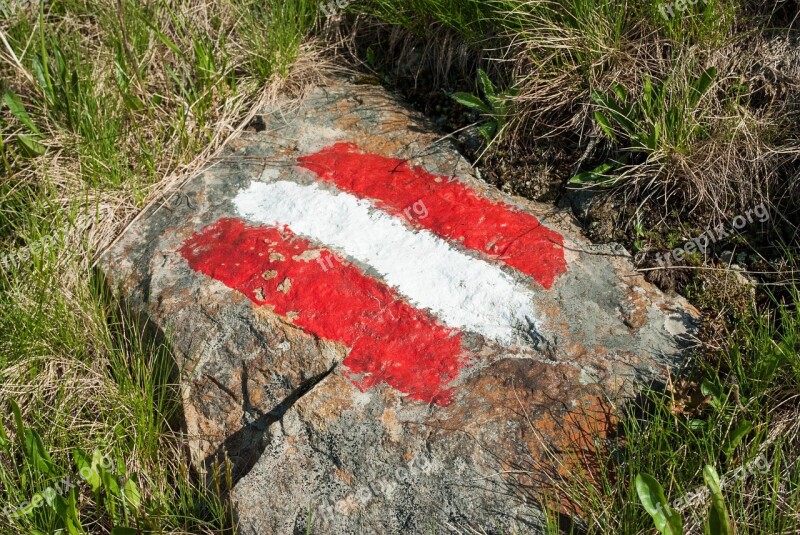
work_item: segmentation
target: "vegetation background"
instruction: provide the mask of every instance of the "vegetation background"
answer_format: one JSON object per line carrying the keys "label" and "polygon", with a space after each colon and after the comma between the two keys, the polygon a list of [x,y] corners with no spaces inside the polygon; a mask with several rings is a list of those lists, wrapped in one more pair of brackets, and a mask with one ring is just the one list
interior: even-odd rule
{"label": "vegetation background", "polygon": [[[602,457],[600,479],[587,472],[555,483],[554,503],[567,498],[582,519],[568,529],[576,533],[653,533],[653,520],[636,496],[635,477],[646,473],[662,484],[669,502],[704,484],[703,467],[710,464],[724,475],[764,455],[769,469],[750,473],[722,489],[732,529],[739,533],[795,533],[800,530],[799,445],[800,343],[797,280],[800,175],[800,8],[796,0],[706,0],[667,13],[656,0],[357,0],[333,5],[315,0],[147,0],[7,0],[0,3],[0,238],[5,260],[0,279],[0,500],[2,533],[234,533],[224,465],[211,478],[201,478],[188,463],[176,414],[179,402],[165,347],[156,346],[104,291],[93,261],[145,204],[204,165],[236,132],[256,126],[258,108],[281,93],[300,97],[305,89],[337,75],[397,91],[457,140],[485,179],[506,191],[572,209],[593,241],[621,241],[653,282],[687,296],[706,315],[701,344],[684,373],[622,413],[618,437],[597,445]],[[764,202],[771,217],[670,266],[659,266],[656,257]],[[709,504],[683,510],[683,531],[703,532]],[[56,496],[42,492],[83,469],[95,475]],[[113,469],[101,468],[94,451],[113,459]],[[38,494],[46,502],[40,507],[29,506]]]}

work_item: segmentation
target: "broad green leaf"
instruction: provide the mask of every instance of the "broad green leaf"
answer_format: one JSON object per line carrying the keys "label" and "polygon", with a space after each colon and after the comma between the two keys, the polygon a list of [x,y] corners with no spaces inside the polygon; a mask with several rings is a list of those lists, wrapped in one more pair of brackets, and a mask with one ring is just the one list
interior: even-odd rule
{"label": "broad green leaf", "polygon": [[489,121],[479,126],[478,130],[485,139],[487,143],[490,143],[494,138],[497,131],[497,123],[493,121]]}
{"label": "broad green leaf", "polygon": [[91,461],[89,458],[87,453],[81,449],[74,449],[73,452],[73,459],[77,465],[78,471],[86,466],[91,466]]}
{"label": "broad green leaf", "polygon": [[[795,354],[793,345],[788,347],[782,342],[778,342],[770,350],[761,354],[757,360],[756,365],[756,370],[753,378],[761,381],[768,382],[772,381],[774,375],[779,367],[787,363],[787,356]],[[732,348],[736,351],[737,357],[740,352],[739,348]]]}
{"label": "broad green leaf", "polygon": [[636,490],[640,500],[646,510],[653,519],[656,528],[662,535],[682,535],[682,520],[679,514],[671,509],[668,504],[662,487],[655,478],[647,474],[641,473],[636,476],[635,483]]}
{"label": "broad green leaf", "polygon": [[92,461],[84,451],[80,450],[75,450],[72,454],[78,468],[79,474],[91,487],[93,492],[97,492],[102,484],[99,472]]}
{"label": "broad green leaf", "polygon": [[67,504],[67,510],[68,520],[67,525],[70,532],[76,535],[82,535],[84,531],[81,524],[78,513],[77,500],[77,493],[75,489],[72,489],[69,493]]}
{"label": "broad green leaf", "polygon": [[693,92],[691,99],[692,107],[695,107],[702,97],[707,91],[715,78],[717,73],[716,68],[712,67],[705,70],[698,78],[692,88]]}
{"label": "broad green leaf", "polygon": [[83,530],[79,527],[80,525],[78,522],[77,526],[73,519],[68,519],[66,523],[68,531],[70,535],[83,535]]}
{"label": "broad green leaf", "polygon": [[617,141],[615,134],[614,136],[613,128],[610,121],[603,113],[599,111],[595,111],[594,114],[595,119],[600,126],[603,132],[610,138],[615,141]]}
{"label": "broad green leaf", "polygon": [[495,86],[494,85],[489,78],[486,72],[482,69],[478,69],[478,74],[481,84],[484,93],[489,100],[494,99],[496,96]]}
{"label": "broad green leaf", "polygon": [[[25,446],[24,440],[25,434],[25,429],[22,418],[20,409],[17,403],[13,399],[9,399],[9,404],[11,407],[15,422],[16,426],[16,432],[17,438],[24,450]],[[27,452],[24,453],[27,455]]]}
{"label": "broad green leaf", "polygon": [[135,508],[139,507],[141,503],[141,496],[138,490],[135,480],[131,476],[126,482],[123,489],[123,494],[127,502]]}
{"label": "broad green leaf", "polygon": [[118,482],[116,478],[113,474],[106,470],[101,468],[100,470],[100,474],[103,485],[108,493],[117,498],[121,498],[121,493]]}
{"label": "broad green leaf", "polygon": [[654,151],[656,147],[661,138],[661,124],[657,122],[656,122],[653,129],[653,141],[652,148]]}
{"label": "broad green leaf", "polygon": [[577,185],[592,184],[605,185],[615,177],[612,176],[605,173],[607,173],[615,168],[617,164],[611,163],[604,163],[589,171],[581,172],[572,177],[569,181],[570,184],[579,184]]}
{"label": "broad green leaf", "polygon": [[612,87],[614,93],[623,103],[627,101],[628,93],[624,86],[616,82]]}
{"label": "broad green leaf", "polygon": [[41,133],[30,118],[18,96],[12,92],[8,91],[4,93],[4,101],[14,116],[24,124],[33,133],[41,136]]}
{"label": "broad green leaf", "polygon": [[697,419],[693,419],[688,422],[688,427],[692,430],[702,430],[706,428],[707,424],[705,420]]}
{"label": "broad green leaf", "polygon": [[27,429],[25,438],[26,442],[26,449],[29,453],[29,460],[34,468],[41,473],[50,476],[55,476],[55,469],[51,458],[44,445],[40,435],[35,429]]}
{"label": "broad green leaf", "polygon": [[4,425],[0,418],[0,450],[8,452],[11,446],[11,443],[9,439]]}
{"label": "broad green leaf", "polygon": [[39,156],[45,153],[46,149],[43,145],[30,136],[22,134],[18,134],[16,137],[21,150],[26,156],[31,157]]}
{"label": "broad green leaf", "polygon": [[46,502],[52,509],[56,510],[56,499],[58,495],[56,491],[53,487],[49,487],[42,492]]}
{"label": "broad green leaf", "polygon": [[701,393],[705,396],[710,397],[710,403],[714,408],[719,409],[721,408],[724,401],[722,389],[720,387],[708,380],[704,380],[701,384]]}
{"label": "broad green leaf", "polygon": [[731,455],[742,440],[753,428],[753,424],[747,420],[742,420],[737,426],[725,442],[722,447],[723,452],[725,453],[726,457],[730,457]]}
{"label": "broad green leaf", "polygon": [[126,527],[116,527],[111,530],[110,535],[137,535],[138,531],[132,528]]}
{"label": "broad green leaf", "polygon": [[612,100],[605,94],[601,92],[595,90],[590,93],[590,98],[598,105],[605,108],[611,108],[612,104]]}
{"label": "broad green leaf", "polygon": [[479,110],[487,114],[491,114],[492,110],[480,99],[476,96],[462,92],[457,92],[450,95],[451,98],[460,104],[471,109]]}
{"label": "broad green leaf", "polygon": [[631,105],[624,107],[620,106],[611,96],[600,93],[594,90],[591,94],[592,100],[598,105],[607,111],[611,120],[615,121],[631,136],[635,135],[636,130],[635,126],[629,117],[633,109]]}
{"label": "broad green leaf", "polygon": [[68,511],[69,505],[68,501],[62,496],[56,495],[53,499],[53,508],[56,512],[57,515],[62,521],[65,525],[67,524],[69,519],[69,515]]}
{"label": "broad green leaf", "polygon": [[94,470],[100,473],[104,467],[103,462],[103,456],[101,452],[97,449],[95,449],[92,456],[91,465]]}
{"label": "broad green leaf", "polygon": [[643,92],[642,101],[647,112],[651,114],[653,107],[653,89],[651,81],[649,76],[645,77]]}
{"label": "broad green leaf", "polygon": [[26,506],[21,508],[17,510],[16,515],[19,517],[25,516],[29,516],[33,514],[36,508],[34,500],[40,499],[44,501],[43,497],[37,493],[32,497],[30,502]]}
{"label": "broad green leaf", "polygon": [[53,88],[50,81],[49,72],[39,57],[33,57],[32,64],[34,73],[49,105],[53,105],[55,100]]}
{"label": "broad green leaf", "polygon": [[724,499],[720,486],[719,476],[713,466],[707,464],[703,470],[704,481],[709,488],[711,495],[711,506],[707,525],[710,535],[731,535],[731,525]]}

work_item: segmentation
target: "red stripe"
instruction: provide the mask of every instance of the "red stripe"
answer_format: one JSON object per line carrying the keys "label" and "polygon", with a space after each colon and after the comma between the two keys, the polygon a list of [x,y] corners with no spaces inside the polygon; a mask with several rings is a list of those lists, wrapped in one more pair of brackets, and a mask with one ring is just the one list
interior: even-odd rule
{"label": "red stripe", "polygon": [[404,161],[361,152],[355,144],[338,143],[317,153],[299,158],[299,165],[316,173],[321,180],[332,182],[340,189],[361,197],[375,199],[379,207],[388,212],[408,219],[412,225],[429,230],[444,238],[462,243],[465,247],[483,252],[532,277],[545,288],[550,288],[558,274],[566,272],[562,235],[544,226],[533,216],[502,203],[497,203],[483,197],[461,183],[446,176],[431,174],[421,167],[410,168]]}
{"label": "red stripe", "polygon": [[425,313],[403,302],[397,294],[382,282],[367,276],[354,266],[344,264],[330,252],[323,250],[317,260],[301,255],[314,250],[309,241],[296,236],[286,228],[248,226],[238,219],[222,219],[196,232],[179,250],[191,267],[243,293],[256,304],[270,306],[297,325],[322,338],[340,342],[352,348],[344,362],[351,372],[348,376],[361,391],[384,382],[415,399],[444,406],[452,400],[452,389],[447,386],[457,375],[464,363],[460,332],[437,324]]}

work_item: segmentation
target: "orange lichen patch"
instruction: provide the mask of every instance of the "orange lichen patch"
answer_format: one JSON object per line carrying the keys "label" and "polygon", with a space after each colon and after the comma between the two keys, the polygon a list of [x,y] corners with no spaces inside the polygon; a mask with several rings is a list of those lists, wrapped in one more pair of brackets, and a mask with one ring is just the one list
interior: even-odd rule
{"label": "orange lichen patch", "polygon": [[[577,512],[577,508],[558,490],[559,484],[566,476],[586,473],[586,479],[593,485],[599,481],[599,459],[602,454],[597,448],[609,435],[615,423],[612,413],[596,385],[581,385],[579,381],[581,371],[574,366],[548,364],[516,359],[507,359],[496,363],[459,389],[467,395],[451,408],[445,424],[448,430],[459,430],[471,435],[482,435],[483,448],[489,451],[502,451],[502,462],[498,469],[533,501],[553,500],[556,495],[564,512]],[[514,432],[501,431],[492,437],[485,432],[494,426],[507,430],[508,421],[516,422]]]}
{"label": "orange lichen patch", "polygon": [[339,118],[333,123],[335,127],[341,130],[346,131],[352,130],[363,120],[355,114],[348,114]]}
{"label": "orange lichen patch", "polygon": [[[387,157],[391,157],[407,148],[401,138],[388,137],[384,135],[365,132],[357,138],[365,146],[369,146],[372,151]],[[334,123],[337,128],[347,131],[358,127],[363,120],[361,117],[353,114],[344,116],[336,120]],[[403,117],[393,121],[384,122],[383,125],[386,130],[391,131],[394,127],[399,131],[408,128],[407,118]]]}
{"label": "orange lichen patch", "polygon": [[348,380],[335,374],[331,374],[327,378],[316,385],[313,390],[301,398],[296,405],[302,416],[312,422],[321,429],[326,428],[329,423],[341,417],[343,413],[353,408],[353,392],[358,392]]}
{"label": "orange lichen patch", "polygon": [[355,494],[351,494],[336,502],[336,507],[339,512],[343,514],[348,516],[352,514],[361,508],[361,504]]}
{"label": "orange lichen patch", "polygon": [[628,293],[629,303],[622,310],[622,315],[624,323],[631,329],[638,330],[647,323],[647,310],[648,304],[651,300],[645,291],[639,288],[633,288]]}
{"label": "orange lichen patch", "polygon": [[402,436],[402,426],[397,418],[396,411],[390,408],[386,408],[381,415],[381,420],[388,433],[389,439],[395,442],[399,441]]}
{"label": "orange lichen patch", "polygon": [[210,419],[201,411],[197,409],[198,405],[195,402],[194,396],[190,395],[185,400],[184,409],[184,414],[187,424],[187,436],[193,437],[190,444],[190,449],[194,463],[199,463],[204,459],[214,454],[225,438],[226,426],[222,425],[217,421]]}
{"label": "orange lichen patch", "polygon": [[[589,484],[601,489],[601,465],[604,452],[601,448],[613,431],[617,422],[614,416],[613,408],[598,394],[587,393],[576,400],[575,408],[555,418],[553,414],[544,413],[535,423],[537,436],[528,438],[528,446],[533,464],[545,464],[556,469],[549,470],[550,480],[531,482],[531,487],[539,495],[557,499],[566,514],[579,514],[583,513],[560,488],[561,481],[575,481],[576,477],[584,484]],[[548,437],[547,444],[540,438],[544,436]]]}
{"label": "orange lichen patch", "polygon": [[350,486],[354,485],[354,475],[350,472],[335,466],[334,469],[334,474],[337,479]]}

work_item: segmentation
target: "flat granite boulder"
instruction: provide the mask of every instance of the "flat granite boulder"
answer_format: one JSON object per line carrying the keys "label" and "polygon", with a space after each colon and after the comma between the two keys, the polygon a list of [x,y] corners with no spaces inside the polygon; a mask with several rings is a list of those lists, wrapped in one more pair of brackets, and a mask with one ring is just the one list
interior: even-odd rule
{"label": "flat granite boulder", "polygon": [[102,272],[133,313],[145,316],[169,340],[180,370],[184,417],[194,459],[200,468],[227,455],[233,465],[233,495],[242,534],[305,533],[309,521],[315,533],[538,532],[544,521],[536,500],[551,499],[552,481],[591,460],[597,442],[613,430],[613,408],[679,365],[698,314],[684,300],[663,295],[636,272],[622,247],[593,246],[582,238],[570,215],[547,206],[504,195],[476,179],[469,164],[419,116],[376,87],[339,85],[313,90],[301,102],[280,103],[260,116],[259,129],[233,140],[224,154],[163,203],[146,210],[101,259]]}

